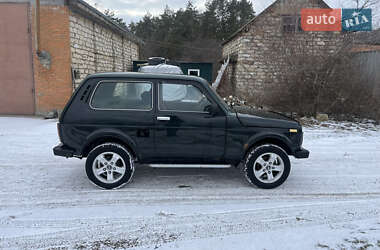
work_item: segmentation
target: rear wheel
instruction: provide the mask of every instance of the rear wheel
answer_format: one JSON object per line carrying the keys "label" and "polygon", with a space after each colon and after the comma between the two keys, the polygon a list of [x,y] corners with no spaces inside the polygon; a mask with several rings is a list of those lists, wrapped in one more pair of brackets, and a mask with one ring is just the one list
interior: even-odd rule
{"label": "rear wheel", "polygon": [[268,144],[270,145],[263,145],[253,149],[248,155],[245,162],[244,169],[245,174],[247,179],[250,183],[255,185],[261,188],[268,189],[276,188],[285,182],[289,175],[291,167],[288,155],[283,149],[275,145]]}
{"label": "rear wheel", "polygon": [[105,143],[94,148],[89,154],[86,161],[86,172],[89,179],[96,185],[103,188],[108,189],[112,189],[119,188],[128,183],[132,178],[134,171],[134,164],[132,154],[124,147],[118,144],[110,143]]}

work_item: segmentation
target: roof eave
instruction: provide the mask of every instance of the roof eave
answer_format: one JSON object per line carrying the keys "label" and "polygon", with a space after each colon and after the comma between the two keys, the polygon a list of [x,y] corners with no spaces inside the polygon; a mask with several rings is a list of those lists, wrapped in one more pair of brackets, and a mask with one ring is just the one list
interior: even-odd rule
{"label": "roof eave", "polygon": [[106,26],[112,30],[116,32],[122,36],[127,38],[132,41],[140,45],[144,44],[143,40],[139,38],[133,34],[128,30],[122,27],[104,14],[84,1],[82,0],[68,0],[68,6],[70,10],[79,14],[85,15],[92,20],[103,26]]}
{"label": "roof eave", "polygon": [[260,13],[249,21],[244,25],[240,28],[228,38],[224,41],[222,42],[222,46],[223,46],[231,41],[242,31],[248,26],[255,21],[261,16],[274,6],[275,3],[280,0],[275,0],[275,1]]}
{"label": "roof eave", "polygon": [[[222,47],[231,41],[242,31],[249,25],[255,21],[262,15],[274,6],[279,0],[275,0],[275,1],[260,13],[260,14],[253,18],[240,28],[228,38],[224,41],[222,43]],[[319,0],[322,5],[325,5],[325,7],[331,9],[331,8],[325,1],[321,0]]]}

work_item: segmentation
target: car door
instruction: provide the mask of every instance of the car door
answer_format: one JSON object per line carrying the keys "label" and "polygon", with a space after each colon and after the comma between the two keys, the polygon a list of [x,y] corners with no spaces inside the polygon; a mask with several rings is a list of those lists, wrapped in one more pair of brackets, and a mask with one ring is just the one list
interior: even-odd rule
{"label": "car door", "polygon": [[155,141],[156,155],[161,163],[205,163],[203,164],[219,163],[223,160],[225,141],[225,131],[226,117],[223,112],[213,115],[206,111],[211,105],[217,106],[217,103],[209,96],[200,83],[188,81],[170,80],[166,80],[158,83],[157,100],[158,104],[157,109]]}
{"label": "car door", "polygon": [[78,114],[78,120],[82,119],[86,121],[91,121],[91,126],[85,125],[88,132],[93,133],[97,131],[103,131],[102,136],[114,136],[120,134],[120,139],[130,138],[131,142],[137,152],[140,161],[144,162],[154,157],[154,136],[155,116],[153,104],[153,96],[154,82],[150,80],[136,79],[109,79],[98,81],[89,103],[89,112],[85,112]]}

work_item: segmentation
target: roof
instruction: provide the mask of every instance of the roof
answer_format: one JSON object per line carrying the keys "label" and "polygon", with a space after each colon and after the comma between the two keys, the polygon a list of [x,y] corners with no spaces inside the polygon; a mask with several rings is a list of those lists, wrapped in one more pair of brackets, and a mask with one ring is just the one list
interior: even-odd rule
{"label": "roof", "polygon": [[[107,73],[98,73],[87,76],[83,83],[88,79],[101,78],[106,78],[110,79],[115,78],[121,78],[140,79],[147,80],[145,79],[149,79],[175,80],[192,81],[201,84],[205,89],[209,89],[208,93],[212,96],[217,100],[219,99],[218,95],[214,92],[210,86],[210,84],[204,79],[200,77],[185,75],[162,74],[143,73],[129,72],[109,72]],[[227,111],[223,105],[219,106],[226,111],[227,113]]]}
{"label": "roof", "polygon": [[105,26],[124,37],[128,38],[130,40],[139,44],[144,44],[143,40],[139,38],[129,31],[129,30],[115,22],[104,14],[84,1],[82,0],[67,0],[68,5],[72,11],[85,16],[90,19],[96,22],[100,25]]}
{"label": "roof", "polygon": [[380,29],[378,29],[370,32],[366,31],[367,32],[355,32],[354,35],[354,43],[357,44],[376,45],[380,45]]}
{"label": "roof", "polygon": [[[271,10],[271,8],[278,2],[283,0],[276,0],[264,10],[258,15],[253,18],[240,28],[228,38],[224,41],[223,40],[222,45],[224,45],[231,41],[232,40],[242,31],[246,29],[246,27],[250,25],[263,15]],[[326,8],[330,8],[330,6],[322,0],[318,0],[320,4]]]}
{"label": "roof", "polygon": [[164,74],[149,73],[127,72],[108,72],[106,73],[99,73],[93,74],[88,76],[87,79],[94,78],[125,78],[146,79],[159,79],[176,80],[195,81],[200,82],[203,84],[208,85],[207,81],[204,79],[200,77],[186,75]]}
{"label": "roof", "polygon": [[[175,65],[176,67],[176,64],[213,64],[213,62],[205,61],[207,62],[193,61],[178,61],[170,60],[166,63],[170,65]],[[146,60],[133,60],[133,62],[140,63],[148,63],[148,61]]]}
{"label": "roof", "polygon": [[175,63],[184,64],[213,64],[213,62],[200,62],[196,61],[192,62],[184,61],[178,61]]}
{"label": "roof", "polygon": [[380,50],[380,45],[372,45],[362,44],[358,44],[354,46],[351,50],[353,52],[359,52],[357,53],[366,52],[378,52],[379,54]]}

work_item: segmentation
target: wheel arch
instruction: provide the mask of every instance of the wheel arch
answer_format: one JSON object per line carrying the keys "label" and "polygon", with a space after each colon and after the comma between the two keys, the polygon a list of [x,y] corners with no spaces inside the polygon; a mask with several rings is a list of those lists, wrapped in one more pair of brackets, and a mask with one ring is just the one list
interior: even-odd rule
{"label": "wheel arch", "polygon": [[85,143],[84,144],[81,151],[83,157],[87,157],[90,151],[94,148],[102,144],[107,143],[116,143],[121,145],[127,148],[135,158],[139,158],[137,147],[136,143],[128,136],[117,130],[101,130],[93,133],[88,136]]}
{"label": "wheel arch", "polygon": [[291,143],[289,141],[286,137],[278,134],[261,134],[250,139],[248,143],[247,144],[248,146],[246,147],[247,149],[245,153],[245,157],[252,149],[262,145],[268,144],[272,144],[277,146],[283,149],[288,155],[292,155]]}

